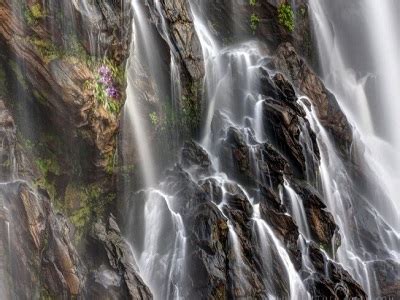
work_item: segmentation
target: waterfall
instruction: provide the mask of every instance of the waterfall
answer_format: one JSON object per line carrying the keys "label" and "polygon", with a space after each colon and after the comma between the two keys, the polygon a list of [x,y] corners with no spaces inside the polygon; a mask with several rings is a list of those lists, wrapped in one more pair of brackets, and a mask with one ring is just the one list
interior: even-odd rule
{"label": "waterfall", "polygon": [[[223,264],[229,296],[304,299],[311,298],[306,280],[317,272],[311,257],[315,248],[308,207],[294,186],[284,175],[280,185],[280,212],[292,220],[300,231],[295,240],[301,267],[295,266],[291,245],[284,244],[272,224],[268,223],[262,211],[262,189],[273,189],[277,184],[271,176],[265,150],[275,139],[265,126],[265,105],[271,97],[260,77],[268,77],[269,82],[275,73],[268,68],[271,58],[265,46],[251,38],[236,44],[224,45],[216,39],[208,23],[206,10],[200,2],[190,1],[189,6],[194,28],[200,43],[204,62],[203,94],[204,112],[199,143],[185,144],[180,161],[160,176],[166,165],[158,164],[166,157],[152,146],[158,144],[151,138],[152,128],[147,116],[153,108],[157,114],[162,111],[163,99],[168,98],[171,102],[174,112],[179,116],[183,90],[181,78],[182,62],[167,21],[162,1],[155,0],[147,6],[135,0],[132,4],[134,9],[133,40],[127,69],[128,84],[123,126],[124,140],[133,141],[133,145],[124,150],[124,159],[140,162],[140,172],[144,180],[138,189],[127,186],[127,234],[138,264],[139,271],[157,299],[180,299],[200,297],[190,274],[196,274],[197,255],[209,256],[214,250],[204,236],[215,233],[216,229],[193,228],[198,211],[211,210],[220,223],[226,223],[226,244],[218,246],[227,261]],[[304,189],[308,183],[322,194],[328,211],[332,214],[343,240],[339,249],[331,236],[332,252],[319,249],[323,262],[324,276],[329,277],[329,267],[336,259],[359,281],[370,296],[379,297],[380,291],[376,261],[399,260],[399,209],[394,197],[397,174],[389,180],[387,162],[382,158],[388,154],[398,157],[393,132],[379,136],[380,129],[375,126],[376,117],[371,106],[369,83],[375,75],[372,70],[362,75],[349,64],[343,52],[343,48],[329,19],[329,11],[323,1],[311,0],[310,5],[317,40],[322,75],[327,87],[334,92],[342,109],[354,129],[352,151],[360,157],[362,172],[375,183],[367,187],[359,183],[339,153],[331,135],[322,125],[308,99],[300,96],[296,104],[304,110],[305,117],[299,117],[299,142],[304,161]],[[235,174],[233,163],[226,150],[232,139],[248,151],[249,166],[257,186],[241,184],[241,178]],[[186,165],[183,157],[185,150],[191,155],[196,150],[207,161],[195,166]],[[371,231],[377,245],[384,245],[384,249],[379,251],[368,243],[365,231]],[[239,221],[236,209],[239,204],[245,212],[240,217],[253,226],[249,229]],[[248,256],[248,243],[256,245],[252,258]],[[370,192],[376,188],[382,195],[383,201],[374,200],[377,195]],[[158,50],[165,46],[169,55],[161,57]],[[220,280],[222,270],[208,270]],[[397,78],[395,67],[388,74]],[[246,241],[245,230],[250,230],[250,239]],[[380,84],[395,85],[380,78]],[[276,279],[271,279],[271,272],[277,271]],[[228,8],[237,13],[235,3]],[[254,269],[260,270],[260,274],[254,275]],[[384,97],[393,98],[387,91]],[[149,22],[150,14],[155,24]],[[169,141],[178,145],[179,140]],[[313,144],[315,134],[317,145]],[[318,149],[321,157],[315,154]]]}
{"label": "waterfall", "polygon": [[[367,192],[362,194],[354,188],[355,184],[350,175],[346,173],[346,167],[335,153],[335,148],[329,137],[312,112],[308,112],[309,119],[319,134],[318,143],[326,149],[321,158],[321,175],[328,206],[334,214],[343,234],[342,245],[339,249],[338,258],[363,285],[365,289],[372,298],[379,297],[382,287],[378,285],[376,271],[373,264],[384,259],[399,261],[400,209],[398,198],[399,168],[400,154],[398,129],[399,127],[399,107],[396,100],[399,94],[400,66],[397,50],[400,46],[398,23],[394,13],[399,11],[399,3],[395,1],[340,1],[334,2],[312,0],[310,6],[318,48],[323,79],[328,87],[333,91],[354,127],[355,143],[366,149],[359,154],[362,158],[362,168],[369,178],[373,178],[370,189],[380,191],[379,193]],[[374,231],[378,240],[374,242],[384,251],[368,250],[368,243],[362,235],[363,230]],[[340,6],[340,11],[348,12],[339,18],[336,12]],[[354,241],[361,241],[361,246]]]}

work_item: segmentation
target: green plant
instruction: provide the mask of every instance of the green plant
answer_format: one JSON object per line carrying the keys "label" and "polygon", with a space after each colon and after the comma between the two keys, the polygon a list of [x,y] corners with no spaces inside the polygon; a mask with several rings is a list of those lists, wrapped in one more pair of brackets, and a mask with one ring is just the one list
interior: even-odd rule
{"label": "green plant", "polygon": [[249,4],[252,6],[255,6],[257,4],[257,0],[249,0]]}
{"label": "green plant", "polygon": [[260,22],[260,20],[259,16],[254,13],[250,16],[250,28],[252,29],[253,33],[254,35],[256,31]]}
{"label": "green plant", "polygon": [[278,8],[278,17],[279,23],[283,26],[290,32],[294,31],[295,26],[294,21],[294,13],[290,4],[286,3],[282,3]]}
{"label": "green plant", "polygon": [[26,21],[28,25],[35,25],[38,21],[46,16],[46,15],[42,10],[40,3],[36,3],[28,7],[26,7],[24,11],[24,13],[25,21]]}
{"label": "green plant", "polygon": [[122,107],[122,104],[120,100],[121,96],[121,87],[123,87],[125,83],[125,73],[123,67],[106,58],[100,62],[90,63],[90,67],[93,69],[97,69],[97,73],[93,80],[86,81],[84,85],[84,89],[92,91],[93,95],[99,104],[100,104],[108,111],[115,115],[119,113]]}
{"label": "green plant", "polygon": [[153,125],[155,126],[159,125],[159,118],[156,112],[151,112],[149,115],[150,120]]}
{"label": "green plant", "polygon": [[49,62],[53,60],[62,56],[62,54],[52,42],[34,37],[29,39],[30,43],[34,46],[40,55],[44,62],[48,63]]}

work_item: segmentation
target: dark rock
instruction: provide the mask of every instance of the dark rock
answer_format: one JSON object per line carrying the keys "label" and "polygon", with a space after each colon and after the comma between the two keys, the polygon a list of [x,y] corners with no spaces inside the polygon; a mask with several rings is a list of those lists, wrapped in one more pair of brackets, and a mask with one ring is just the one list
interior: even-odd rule
{"label": "dark rock", "polygon": [[320,79],[297,54],[293,46],[288,43],[283,43],[277,50],[272,62],[272,67],[284,73],[293,83],[300,94],[307,96],[316,110],[318,117],[322,124],[332,135],[339,143],[337,144],[342,151],[346,152],[351,145],[352,141],[352,128],[343,112],[341,110],[333,94],[327,90]]}
{"label": "dark rock", "polygon": [[207,153],[200,145],[193,141],[189,141],[184,143],[184,145],[181,151],[181,163],[184,168],[193,168],[192,172],[201,175],[211,175],[212,169],[211,162]]}
{"label": "dark rock", "polygon": [[[115,273],[122,277],[123,282],[126,295],[123,297],[127,297],[130,299],[153,299],[152,295],[149,289],[138,274],[138,271],[133,254],[129,245],[122,237],[114,216],[111,215],[108,220],[108,223],[104,224],[102,221],[97,222],[94,226],[92,235],[95,240],[99,241],[107,255],[109,266],[113,271]],[[103,293],[107,293],[107,287],[103,288]]]}
{"label": "dark rock", "polygon": [[309,256],[317,273],[313,273],[309,278],[305,280],[309,290],[314,297],[332,297],[341,299],[348,298],[365,299],[366,295],[359,284],[358,284],[342,266],[330,260],[326,259],[322,252],[320,251],[311,243],[309,246]]}

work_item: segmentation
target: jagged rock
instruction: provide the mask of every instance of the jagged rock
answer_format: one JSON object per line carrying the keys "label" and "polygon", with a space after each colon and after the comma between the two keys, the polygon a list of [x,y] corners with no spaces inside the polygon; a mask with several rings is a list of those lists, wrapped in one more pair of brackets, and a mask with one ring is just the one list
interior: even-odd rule
{"label": "jagged rock", "polygon": [[[0,44],[13,56],[3,62],[11,64],[9,68],[14,70],[21,85],[33,93],[26,93],[26,97],[35,97],[37,106],[44,106],[43,110],[48,110],[52,112],[46,115],[53,126],[66,136],[74,140],[79,144],[82,140],[94,150],[91,159],[91,168],[105,172],[109,157],[116,148],[116,135],[118,127],[117,117],[102,107],[87,90],[85,84],[96,77],[96,70],[89,69],[84,57],[72,57],[62,54],[63,50],[56,51],[57,47],[65,47],[58,44],[57,38],[61,35],[53,35],[47,30],[48,22],[52,22],[51,13],[56,20],[58,11],[48,10],[49,15],[44,14],[44,18],[34,22],[34,26],[26,27],[25,14],[16,14],[14,4],[2,1],[0,5]],[[123,64],[128,54],[127,49],[129,31],[121,35],[111,34],[121,42],[115,43],[110,48],[122,50],[118,57],[118,63]],[[113,22],[110,18],[111,27],[115,27],[121,20]],[[22,4],[17,7],[22,11],[27,9]],[[80,11],[74,11],[72,18],[76,18]],[[43,11],[48,8],[38,4]],[[17,71],[23,66],[23,72]],[[60,11],[59,3],[55,4]],[[125,17],[122,13],[118,16]]]}
{"label": "jagged rock", "polygon": [[193,172],[200,175],[211,175],[212,170],[211,162],[206,151],[199,145],[193,141],[187,141],[184,145],[181,151],[181,163],[184,168],[194,167],[196,170]]}
{"label": "jagged rock", "polygon": [[293,46],[288,43],[283,43],[277,50],[271,64],[273,68],[281,71],[291,80],[300,94],[309,97],[309,100],[316,110],[319,119],[324,127],[332,134],[336,141],[340,141],[338,145],[342,151],[346,151],[352,143],[352,128],[343,112],[341,110],[333,94],[327,90],[320,79],[297,54]]}
{"label": "jagged rock", "polygon": [[13,175],[15,175],[16,169],[16,161],[15,157],[16,145],[15,135],[16,133],[14,121],[11,115],[5,106],[4,101],[0,99],[0,156],[0,180],[5,181],[12,179]]}
{"label": "jagged rock", "polygon": [[199,184],[206,193],[210,195],[211,199],[211,201],[219,205],[223,199],[223,192],[221,187],[216,179],[212,178],[207,178],[207,179],[199,181]]}
{"label": "jagged rock", "polygon": [[[100,221],[95,224],[94,226],[92,235],[95,240],[99,241],[107,255],[109,267],[112,271],[111,272],[112,276],[116,278],[122,278],[123,284],[123,289],[119,293],[119,297],[126,297],[130,299],[153,299],[152,295],[149,289],[143,281],[138,273],[138,271],[133,254],[129,245],[122,236],[119,228],[113,215],[111,215],[106,224]],[[108,287],[107,283],[102,282],[94,288],[101,289],[101,293],[94,291],[98,296],[106,298]],[[102,270],[100,268],[95,275],[97,279]],[[114,291],[111,288],[110,296],[112,296]]]}
{"label": "jagged rock", "polygon": [[[81,293],[84,285],[86,271],[71,241],[71,226],[61,214],[55,214],[46,194],[37,193],[23,181],[9,184],[1,190],[5,207],[8,209],[10,226],[9,238],[6,242],[11,250],[9,260],[13,271],[8,275],[14,279],[18,276],[19,280],[13,280],[15,297],[28,297],[36,295],[40,293],[38,282],[42,282],[50,294],[64,299]],[[39,279],[37,276],[39,271],[42,275]]]}
{"label": "jagged rock", "polygon": [[311,274],[311,276],[304,281],[314,298],[315,297],[329,297],[342,299],[347,298],[365,299],[366,295],[362,288],[350,275],[342,266],[332,261],[325,258],[322,252],[317,249],[316,246],[311,243],[309,246],[309,255],[316,272]]}
{"label": "jagged rock", "polygon": [[244,184],[255,185],[268,188],[271,183],[275,188],[280,183],[282,183],[284,174],[290,175],[290,172],[286,160],[270,145],[266,143],[255,145],[250,148],[245,142],[243,133],[234,127],[230,127],[227,132],[226,140],[224,140],[222,150],[220,156],[222,159],[222,163],[228,174],[233,178]]}
{"label": "jagged rock", "polygon": [[329,253],[333,257],[335,252],[340,245],[341,239],[338,226],[336,224],[332,215],[327,211],[327,207],[322,201],[317,192],[312,189],[312,187],[299,184],[292,181],[290,184],[292,187],[302,200],[302,204],[304,207],[312,239]]}
{"label": "jagged rock", "polygon": [[[189,2],[182,0],[167,0],[160,3],[161,4],[164,16],[168,23],[168,30],[173,42],[173,48],[171,49],[174,53],[183,63],[185,69],[193,80],[201,80],[204,74],[204,70],[202,49],[194,27]],[[152,8],[154,14],[158,16],[158,12],[155,7],[154,0],[147,0]],[[157,21],[161,24],[161,19]]]}
{"label": "jagged rock", "polygon": [[[278,151],[282,153],[291,165],[294,173],[301,177],[305,178],[306,168],[306,163],[300,139],[301,130],[303,129],[300,123],[301,121],[309,129],[308,132],[311,132],[309,123],[305,118],[305,114],[302,108],[296,103],[297,97],[293,87],[281,73],[276,73],[272,79],[265,67],[260,67],[258,70],[260,80],[259,84],[259,88],[266,97],[263,103],[263,111],[264,129],[267,135]],[[315,157],[319,158],[318,148],[316,145],[315,135],[311,135]]]}
{"label": "jagged rock", "polygon": [[[86,271],[71,241],[71,226],[61,214],[56,214],[45,191],[35,191],[32,183],[25,181],[17,181],[19,165],[27,162],[19,159],[25,156],[20,153],[17,146],[16,131],[13,119],[2,101],[0,104],[0,132],[6,140],[3,144],[3,155],[12,163],[11,168],[5,169],[3,174],[10,182],[2,184],[0,191],[0,204],[6,216],[0,220],[3,233],[5,229],[5,222],[7,222],[7,233],[1,236],[1,251],[8,262],[9,269],[0,271],[6,274],[5,279],[12,287],[9,292],[11,296],[24,299],[40,295],[41,287],[46,288],[49,294],[64,299],[80,294],[84,285]],[[38,273],[43,274],[39,279]]]}

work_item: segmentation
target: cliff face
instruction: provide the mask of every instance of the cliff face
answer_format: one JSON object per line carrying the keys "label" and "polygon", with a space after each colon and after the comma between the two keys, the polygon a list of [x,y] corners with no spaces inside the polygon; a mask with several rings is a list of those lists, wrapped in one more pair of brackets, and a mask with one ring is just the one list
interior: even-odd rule
{"label": "cliff face", "polygon": [[[102,297],[107,294],[107,274],[115,274],[114,291],[109,291],[114,298],[133,297],[151,295],[148,290],[139,291],[141,280],[137,275],[132,254],[123,243],[119,230],[110,235],[107,230],[94,229],[105,225],[101,221],[103,217],[109,215],[116,203],[115,169],[116,151],[120,111],[124,103],[125,79],[124,73],[131,33],[131,13],[130,6],[118,1],[102,1],[95,4],[64,1],[0,1],[0,58],[2,67],[0,77],[2,159],[1,212],[1,263],[2,297],[24,299],[53,297],[67,299],[76,296],[91,297],[103,289]],[[108,72],[117,96],[109,96],[105,86],[97,86],[102,66]]]}
{"label": "cliff face", "polygon": [[[309,293],[314,297],[366,297],[363,289],[335,259],[335,253],[340,244],[340,231],[317,189],[318,165],[320,157],[315,134],[306,118],[305,107],[314,107],[321,122],[337,144],[342,156],[349,157],[355,174],[359,172],[356,161],[351,155],[352,131],[336,100],[309,66],[313,60],[311,37],[306,1],[294,1],[294,28],[279,17],[280,1],[263,1],[254,5],[240,4],[233,12],[229,1],[202,1],[168,0],[160,2],[149,0],[146,7],[146,21],[160,31],[160,38],[165,36],[161,24],[165,21],[169,40],[165,42],[163,56],[176,58],[182,86],[183,116],[190,107],[189,124],[180,137],[179,163],[165,172],[165,184],[179,202],[179,210],[188,240],[187,256],[192,263],[184,277],[185,287],[181,294],[190,299],[223,299],[237,297],[266,298],[266,286],[272,287],[271,293],[286,298],[290,292],[290,274],[286,274],[283,261],[273,258],[269,269],[262,271],[259,254],[262,248],[254,231],[254,200],[259,208],[260,218],[270,226],[284,248]],[[51,1],[0,1],[0,61],[4,67],[0,74],[0,137],[2,141],[0,163],[2,183],[0,189],[0,283],[8,282],[12,288],[9,292],[0,284],[0,290],[5,296],[26,299],[39,297],[121,299],[152,299],[152,293],[142,279],[129,244],[123,237],[119,226],[123,224],[117,196],[117,173],[124,173],[124,166],[117,165],[117,141],[126,85],[125,66],[129,50],[132,17],[135,13],[127,2],[106,0],[90,2]],[[205,69],[202,48],[194,24],[192,8],[201,6],[205,23],[222,46],[231,46],[249,36],[264,43],[269,59],[261,64],[257,73],[263,98],[262,106],[263,128],[270,138],[264,142],[249,141],[248,133],[233,125],[224,131],[218,129],[218,116],[213,120],[215,141],[218,145],[222,171],[233,181],[229,184],[218,182],[211,177],[216,168],[206,151],[194,140],[198,137],[205,104],[202,100]],[[280,195],[281,187],[288,183],[302,200],[310,230],[311,241],[306,245],[312,268],[304,268],[298,225],[290,215],[293,208]],[[228,231],[229,226],[235,228],[245,267],[244,274],[238,274],[232,253]],[[309,158],[305,155],[302,129],[308,133]],[[310,102],[303,106],[296,100],[299,95],[308,97]],[[276,247],[270,257],[278,259],[280,250]],[[144,80],[137,84],[143,88],[152,84]],[[235,284],[244,279],[247,284],[237,289]],[[262,191],[249,196],[244,189]],[[217,208],[222,202],[226,203],[222,211]],[[140,176],[136,168],[130,175]],[[261,177],[271,179],[267,184]]]}

